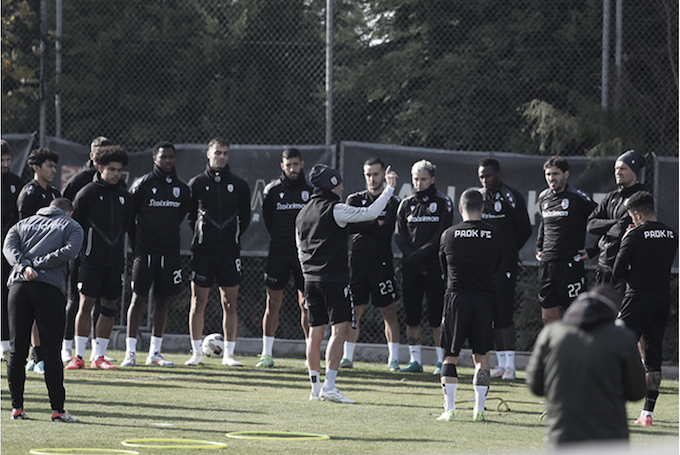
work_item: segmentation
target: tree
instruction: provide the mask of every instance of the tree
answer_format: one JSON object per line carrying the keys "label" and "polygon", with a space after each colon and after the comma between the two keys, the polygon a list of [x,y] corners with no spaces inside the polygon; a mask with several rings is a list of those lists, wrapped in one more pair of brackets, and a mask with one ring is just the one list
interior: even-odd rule
{"label": "tree", "polygon": [[38,130],[39,108],[39,73],[38,75],[40,50],[39,33],[39,3],[34,0],[2,0],[2,123],[4,132],[30,132]]}

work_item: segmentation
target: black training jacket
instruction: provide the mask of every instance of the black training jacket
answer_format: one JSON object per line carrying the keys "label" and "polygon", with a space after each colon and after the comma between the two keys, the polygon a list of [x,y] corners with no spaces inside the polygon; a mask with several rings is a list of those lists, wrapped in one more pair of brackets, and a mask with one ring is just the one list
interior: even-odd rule
{"label": "black training jacket", "polygon": [[133,204],[133,222],[131,226],[131,240],[133,240],[135,254],[140,255],[167,253],[179,253],[180,245],[180,225],[189,210],[191,191],[188,184],[176,174],[175,168],[169,173],[165,173],[155,164],[153,171],[148,173],[136,180],[130,188]]}
{"label": "black training jacket", "polygon": [[9,230],[19,219],[19,214],[17,206],[17,200],[20,192],[24,185],[23,180],[18,176],[10,172],[2,173],[2,238],[4,239]]}
{"label": "black training jacket", "polygon": [[102,179],[100,174],[96,173],[92,181],[80,190],[75,196],[73,219],[79,222],[83,228],[85,236],[80,257],[81,263],[90,263],[111,266],[119,266],[124,264],[124,239],[132,217],[132,202],[130,193],[119,184],[113,185],[107,183]]}
{"label": "black training jacket", "polygon": [[[392,247],[391,243],[396,221],[396,214],[401,200],[394,194],[388,203],[387,207],[381,213],[377,219],[367,222],[348,224],[349,232],[352,236],[351,246],[352,256],[352,261],[358,261],[381,262],[392,261]],[[357,207],[369,207],[381,195],[374,196],[367,190],[350,194],[346,200],[346,204]]]}
{"label": "black training jacket", "polygon": [[585,248],[586,225],[588,217],[596,205],[586,193],[579,189],[567,185],[563,192],[556,194],[549,188],[544,190],[538,197],[540,222],[538,227],[536,247],[538,251],[542,251],[541,262],[569,262],[577,255],[579,250]]}
{"label": "black training jacket", "polygon": [[507,259],[517,259],[519,252],[531,235],[532,229],[524,198],[518,191],[502,183],[499,191],[492,194],[483,188],[479,191],[483,194],[484,208],[481,219],[500,230],[504,239],[503,257]]}
{"label": "black training jacket", "polygon": [[417,193],[402,200],[397,211],[395,233],[395,241],[403,254],[403,262],[405,266],[425,268],[429,266],[439,268],[438,259],[439,243],[442,232],[448,227],[452,225],[453,215],[452,203],[449,197],[436,189],[432,184],[427,190]]}
{"label": "black training jacket", "polygon": [[600,236],[598,243],[600,251],[598,258],[598,268],[605,270],[611,270],[619,248],[621,239],[629,225],[633,224],[625,206],[626,200],[633,194],[638,191],[646,191],[647,189],[644,185],[637,183],[628,188],[621,187],[607,194],[590,215],[587,224],[587,229],[589,233]]}
{"label": "black training jacket", "polygon": [[246,181],[230,172],[228,164],[222,171],[213,170],[208,165],[205,172],[192,178],[189,183],[192,195],[187,219],[193,232],[191,251],[207,254],[217,254],[225,252],[240,252],[240,238],[246,230],[250,222],[251,209],[250,204],[250,190]]}
{"label": "black training jacket", "polygon": [[35,179],[33,179],[23,187],[17,199],[17,207],[20,220],[36,214],[39,209],[48,206],[52,200],[62,196],[61,194],[54,185],[48,184],[47,189],[43,189]]}
{"label": "black training jacket", "polygon": [[271,182],[265,187],[262,211],[265,226],[270,235],[269,252],[277,254],[296,254],[295,231],[295,220],[297,215],[310,199],[313,191],[313,186],[304,176],[304,172],[300,172],[298,179],[294,180],[288,179],[283,172],[279,178]]}

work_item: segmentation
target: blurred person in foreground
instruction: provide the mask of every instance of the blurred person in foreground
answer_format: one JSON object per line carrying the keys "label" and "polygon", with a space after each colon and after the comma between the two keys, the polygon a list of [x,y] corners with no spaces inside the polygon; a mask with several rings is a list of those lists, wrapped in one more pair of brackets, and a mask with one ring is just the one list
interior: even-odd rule
{"label": "blurred person in foreground", "polygon": [[634,333],[620,325],[614,323],[620,306],[620,296],[611,284],[593,287],[591,292],[582,293],[567,309],[562,320],[546,325],[538,336],[527,370],[527,384],[534,394],[547,397],[547,441],[550,445],[563,447],[569,444],[597,441],[628,443],[629,435],[625,401],[637,401],[645,396],[644,368],[641,363]]}

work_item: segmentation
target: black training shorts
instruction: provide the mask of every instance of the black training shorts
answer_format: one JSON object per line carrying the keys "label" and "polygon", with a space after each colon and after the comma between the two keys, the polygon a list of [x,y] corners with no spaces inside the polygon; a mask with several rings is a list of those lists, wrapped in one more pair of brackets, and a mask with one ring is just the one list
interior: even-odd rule
{"label": "black training shorts", "polygon": [[516,258],[510,259],[503,259],[495,276],[496,294],[496,310],[494,320],[494,327],[498,329],[503,329],[511,326],[515,323],[513,317],[515,306],[515,293],[518,267]]}
{"label": "black training shorts", "polygon": [[287,284],[292,272],[295,287],[297,290],[304,291],[304,283],[302,271],[297,256],[294,254],[283,255],[270,253],[267,260],[264,276],[264,280],[267,287],[273,290],[283,290]]}
{"label": "black training shorts", "polygon": [[351,291],[348,282],[313,282],[305,281],[305,295],[309,318],[309,325],[312,327],[324,325],[329,323],[332,325],[349,321],[354,322],[354,311]]}
{"label": "black training shorts", "polygon": [[565,311],[573,300],[581,293],[586,291],[586,284],[585,271],[583,262],[568,261],[570,262],[540,262],[538,271],[539,289],[540,287],[538,296],[541,307],[546,309],[561,306]]}
{"label": "black training shorts", "polygon": [[439,265],[435,264],[431,264],[426,269],[427,274],[423,274],[419,268],[404,267],[402,284],[404,308],[406,315],[406,324],[411,327],[420,326],[422,317],[422,303],[423,295],[427,296],[427,314],[430,327],[439,327],[442,315],[443,297],[445,289],[445,282],[441,271]]}
{"label": "black training shorts", "polygon": [[350,279],[352,291],[355,301],[355,305],[364,305],[368,303],[369,297],[373,305],[378,308],[382,308],[388,306],[394,302],[399,298],[394,277],[394,272],[391,258],[389,261],[379,262],[372,262],[356,260],[352,260],[350,266]]}
{"label": "black training shorts", "polygon": [[474,354],[484,354],[491,350],[493,343],[493,330],[494,300],[492,296],[455,293],[456,292],[447,292],[444,297],[444,304],[441,328],[440,344],[444,352],[444,356],[458,356],[467,338]]}
{"label": "black training shorts", "polygon": [[645,355],[645,365],[648,372],[655,371],[661,371],[663,342],[665,331],[669,318],[671,297],[667,291],[658,293],[651,292],[629,291],[624,296],[621,309],[618,318],[624,321],[627,327],[635,332],[637,340],[642,337]]}
{"label": "black training shorts", "polygon": [[109,300],[118,300],[121,296],[124,268],[122,265],[118,266],[109,266],[81,261],[78,273],[78,291],[82,294],[88,297],[95,298],[99,297]]}
{"label": "black training shorts", "polygon": [[241,264],[241,260],[238,253],[221,254],[208,254],[194,253],[191,260],[192,272],[191,280],[196,285],[202,287],[210,288],[216,280],[219,287],[231,287],[239,285],[242,277]]}
{"label": "black training shorts", "polygon": [[154,295],[163,296],[172,296],[177,295],[181,291],[182,275],[181,258],[179,254],[166,255],[156,254],[150,254],[134,257],[132,269],[132,290],[138,295],[143,296],[147,295],[152,284],[154,285]]}

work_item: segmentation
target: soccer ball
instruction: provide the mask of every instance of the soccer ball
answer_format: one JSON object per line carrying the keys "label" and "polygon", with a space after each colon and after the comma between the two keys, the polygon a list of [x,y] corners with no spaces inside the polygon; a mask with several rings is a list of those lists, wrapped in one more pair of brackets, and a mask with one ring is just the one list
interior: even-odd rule
{"label": "soccer ball", "polygon": [[203,339],[202,346],[202,350],[204,355],[211,358],[218,357],[222,357],[224,350],[224,339],[222,335],[218,333],[214,333],[207,336]]}

